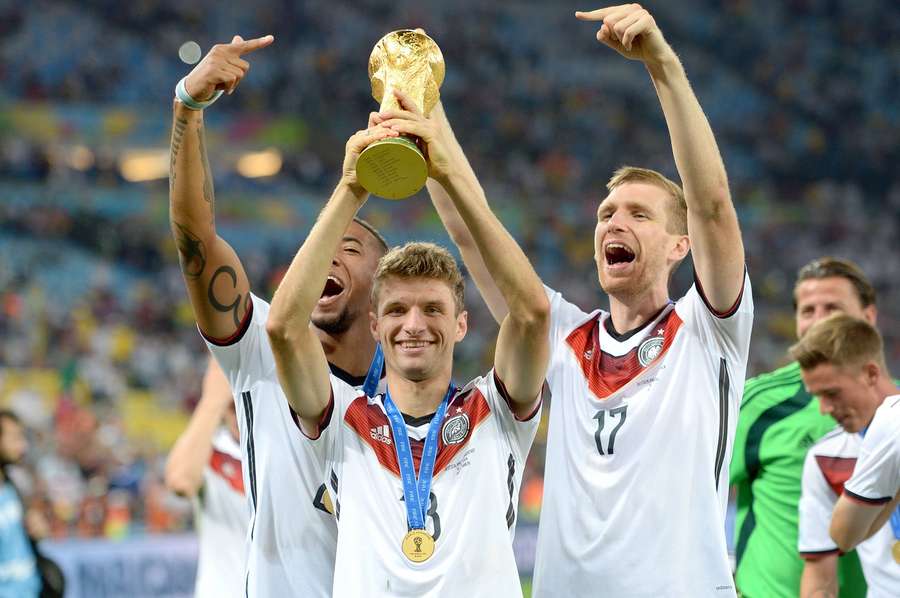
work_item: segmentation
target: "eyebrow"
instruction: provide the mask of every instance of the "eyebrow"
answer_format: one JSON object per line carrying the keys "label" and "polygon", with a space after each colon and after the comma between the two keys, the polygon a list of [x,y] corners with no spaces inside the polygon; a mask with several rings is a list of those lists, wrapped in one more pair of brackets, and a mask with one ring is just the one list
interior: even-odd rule
{"label": "eyebrow", "polygon": [[351,242],[355,243],[361,246],[362,247],[364,246],[363,242],[359,239],[353,236],[344,236],[342,239],[341,243]]}

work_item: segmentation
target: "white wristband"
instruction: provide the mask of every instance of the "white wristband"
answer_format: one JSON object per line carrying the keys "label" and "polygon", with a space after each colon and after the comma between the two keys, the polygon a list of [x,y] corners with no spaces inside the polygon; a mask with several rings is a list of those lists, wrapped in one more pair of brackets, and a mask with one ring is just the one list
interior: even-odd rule
{"label": "white wristband", "polygon": [[191,97],[185,87],[185,77],[180,80],[176,86],[175,91],[176,98],[184,104],[187,108],[194,110],[202,110],[204,109],[216,101],[222,95],[223,91],[218,89],[209,100],[203,101],[198,101]]}

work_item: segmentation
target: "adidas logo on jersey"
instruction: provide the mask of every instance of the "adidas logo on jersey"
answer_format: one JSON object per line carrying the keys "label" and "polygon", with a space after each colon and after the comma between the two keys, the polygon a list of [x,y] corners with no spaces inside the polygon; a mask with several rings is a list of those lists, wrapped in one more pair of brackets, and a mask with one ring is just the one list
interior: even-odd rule
{"label": "adidas logo on jersey", "polygon": [[370,436],[375,440],[383,443],[389,445],[393,444],[390,435],[390,429],[388,425],[382,425],[370,429]]}

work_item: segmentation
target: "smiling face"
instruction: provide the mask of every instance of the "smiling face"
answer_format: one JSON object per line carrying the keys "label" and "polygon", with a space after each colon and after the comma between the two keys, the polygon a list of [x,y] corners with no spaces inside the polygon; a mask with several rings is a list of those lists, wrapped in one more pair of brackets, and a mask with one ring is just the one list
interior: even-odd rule
{"label": "smiling face", "polygon": [[667,286],[670,270],[686,256],[689,248],[687,235],[675,234],[668,230],[669,202],[673,201],[665,190],[656,185],[638,182],[628,182],[615,187],[599,206],[597,214],[598,219],[595,231],[595,260],[601,286],[607,294],[621,299],[636,296],[657,285]]}
{"label": "smiling face", "polygon": [[376,312],[371,315],[372,335],[382,344],[388,369],[395,371],[407,380],[418,382],[452,371],[453,348],[465,335],[467,327],[467,314],[463,311],[458,312],[454,294],[449,284],[441,280],[425,277],[408,278],[395,276],[389,276],[381,281],[378,292]]}
{"label": "smiling face", "polygon": [[878,373],[878,365],[872,362],[857,366],[837,366],[826,361],[808,370],[800,370],[807,392],[818,397],[821,413],[832,416],[848,433],[857,433],[867,426],[872,419],[882,399],[877,387]]}
{"label": "smiling face", "polygon": [[311,315],[311,322],[318,328],[330,334],[336,335],[344,333],[356,322],[369,311],[373,276],[379,259],[383,253],[383,248],[373,235],[357,222],[352,222],[345,233],[341,243],[333,258],[330,272],[321,296]]}

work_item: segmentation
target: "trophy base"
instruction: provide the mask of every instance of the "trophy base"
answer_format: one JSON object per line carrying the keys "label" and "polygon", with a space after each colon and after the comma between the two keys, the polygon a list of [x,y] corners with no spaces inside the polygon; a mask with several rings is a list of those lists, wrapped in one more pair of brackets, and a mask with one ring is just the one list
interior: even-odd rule
{"label": "trophy base", "polygon": [[362,150],[357,163],[357,176],[361,185],[371,193],[387,199],[396,200],[408,198],[418,192],[425,185],[428,175],[427,163],[423,154],[411,139],[403,137],[381,139]]}

